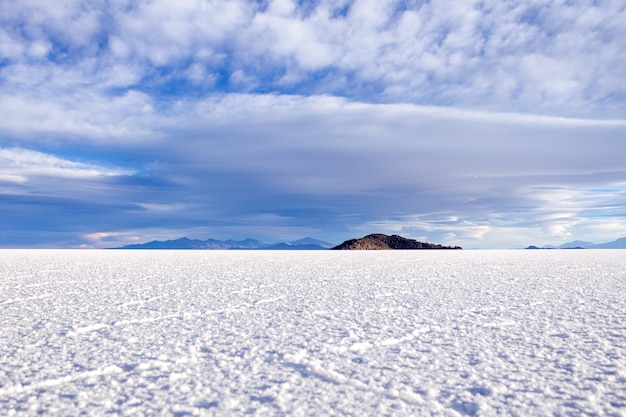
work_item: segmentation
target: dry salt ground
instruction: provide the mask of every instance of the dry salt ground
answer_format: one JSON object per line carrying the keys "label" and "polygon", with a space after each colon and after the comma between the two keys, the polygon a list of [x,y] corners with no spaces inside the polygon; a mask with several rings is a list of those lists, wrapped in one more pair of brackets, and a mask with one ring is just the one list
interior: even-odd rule
{"label": "dry salt ground", "polygon": [[626,251],[405,251],[383,252],[154,251],[88,251],[0,250],[0,415],[279,415],[294,416],[323,415],[438,415],[442,416],[553,415],[626,416]]}

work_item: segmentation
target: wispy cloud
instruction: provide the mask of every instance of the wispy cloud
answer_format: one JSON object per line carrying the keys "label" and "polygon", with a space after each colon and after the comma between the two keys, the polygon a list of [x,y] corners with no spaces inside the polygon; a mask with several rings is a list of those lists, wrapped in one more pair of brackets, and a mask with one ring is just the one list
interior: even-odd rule
{"label": "wispy cloud", "polygon": [[60,180],[71,178],[78,179],[88,179],[106,176],[123,175],[128,175],[132,172],[126,169],[114,168],[110,168],[68,160],[40,152],[16,148],[4,149],[0,148],[0,176],[9,178],[13,177],[21,179],[17,182],[21,183],[34,181],[39,178],[43,177],[47,180],[53,178]]}

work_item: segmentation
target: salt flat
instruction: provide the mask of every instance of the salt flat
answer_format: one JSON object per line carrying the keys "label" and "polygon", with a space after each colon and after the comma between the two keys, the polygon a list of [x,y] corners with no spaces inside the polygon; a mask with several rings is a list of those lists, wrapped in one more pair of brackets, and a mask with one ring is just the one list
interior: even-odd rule
{"label": "salt flat", "polygon": [[5,415],[213,415],[559,415],[626,415],[626,251],[395,251],[391,252],[141,251],[1,250],[0,255],[0,414]]}

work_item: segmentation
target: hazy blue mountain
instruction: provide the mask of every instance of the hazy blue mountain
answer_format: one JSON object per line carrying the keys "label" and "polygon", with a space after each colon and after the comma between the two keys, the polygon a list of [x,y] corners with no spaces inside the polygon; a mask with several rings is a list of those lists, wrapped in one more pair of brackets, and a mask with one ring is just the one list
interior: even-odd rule
{"label": "hazy blue mountain", "polygon": [[626,249],[626,236],[613,241],[605,243],[600,244],[596,244],[592,242],[577,240],[570,242],[568,242],[558,246],[546,245],[540,248],[536,246],[532,245],[525,249],[569,249],[573,248],[596,249]]}
{"label": "hazy blue mountain", "polygon": [[271,250],[326,250],[331,249],[327,246],[323,246],[315,244],[296,244],[284,242],[280,242],[272,245],[266,249]]}
{"label": "hazy blue mountain", "polygon": [[594,248],[601,249],[626,249],[626,237],[624,237],[614,241],[596,245],[595,244]]}
{"label": "hazy blue mountain", "polygon": [[561,249],[576,248],[591,248],[596,245],[592,242],[583,241],[579,240],[574,240],[576,241],[568,242],[566,243],[558,246],[557,248]]}
{"label": "hazy blue mountain", "polygon": [[330,243],[319,240],[309,237],[305,237],[305,238],[289,242],[292,245],[297,245],[295,246],[304,245],[311,245],[320,246],[324,248],[328,248],[329,249],[335,246],[335,245]]}
{"label": "hazy blue mountain", "polygon": [[259,240],[253,239],[244,239],[246,240],[238,241],[232,240],[228,240],[224,242],[232,247],[230,248],[251,249],[262,249],[266,248],[270,245]]}
{"label": "hazy blue mountain", "polygon": [[290,242],[283,242],[270,244],[254,239],[247,239],[239,241],[233,240],[220,241],[215,239],[199,240],[184,237],[175,240],[159,241],[153,241],[141,244],[137,244],[127,245],[117,249],[171,249],[212,250],[242,249],[249,250],[260,250],[264,249],[271,250],[326,250],[334,246],[330,243],[318,240],[308,237]]}

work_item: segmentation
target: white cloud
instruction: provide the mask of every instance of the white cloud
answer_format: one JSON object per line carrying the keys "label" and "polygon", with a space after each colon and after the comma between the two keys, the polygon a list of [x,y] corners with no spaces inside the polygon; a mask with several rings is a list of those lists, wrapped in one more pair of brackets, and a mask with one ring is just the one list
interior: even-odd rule
{"label": "white cloud", "polygon": [[29,182],[31,178],[44,176],[50,179],[75,178],[89,178],[116,175],[129,175],[131,171],[124,169],[114,169],[101,166],[77,162],[36,151],[16,148],[0,148],[0,180],[3,178],[9,181],[21,183]]}
{"label": "white cloud", "polygon": [[17,183],[23,183],[27,182],[27,178],[21,175],[7,174],[9,173],[3,172],[5,173],[0,173],[0,183],[2,182]]}
{"label": "white cloud", "polygon": [[123,43],[125,49],[129,47],[135,59],[146,59],[151,63],[158,66],[168,65],[179,59],[198,58],[203,59],[212,57],[214,48],[219,48],[232,39],[238,31],[250,18],[250,6],[241,1],[201,1],[187,0],[174,3],[164,0],[150,2],[141,2],[130,7],[119,7],[114,12],[116,26],[113,30],[117,37],[115,46]]}
{"label": "white cloud", "polygon": [[105,2],[99,1],[87,3],[81,0],[70,0],[52,5],[48,1],[34,0],[25,0],[18,3],[12,2],[3,2],[0,6],[0,13],[3,21],[12,23],[6,26],[16,29],[16,38],[22,37],[35,45],[41,43],[45,44],[53,40],[59,40],[75,47],[91,49],[94,45],[94,39],[103,28],[103,15]]}
{"label": "white cloud", "polygon": [[195,63],[190,66],[185,73],[186,75],[193,83],[203,85],[213,85],[216,80],[216,76],[213,74],[208,72],[206,67],[199,63]]}

